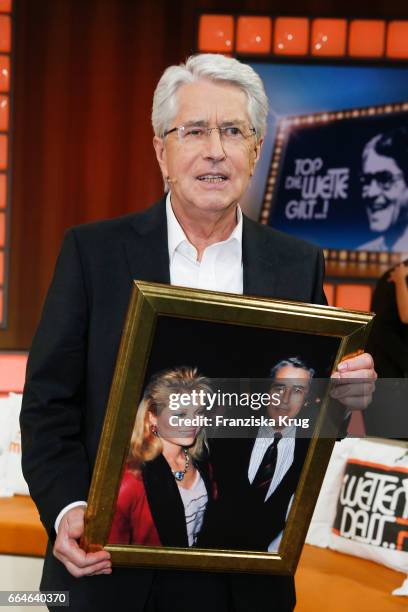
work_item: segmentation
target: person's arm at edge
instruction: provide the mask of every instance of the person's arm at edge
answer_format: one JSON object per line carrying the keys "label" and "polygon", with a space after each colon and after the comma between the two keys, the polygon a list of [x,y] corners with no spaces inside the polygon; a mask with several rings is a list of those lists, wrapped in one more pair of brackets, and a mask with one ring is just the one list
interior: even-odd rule
{"label": "person's arm at edge", "polygon": [[408,348],[403,341],[400,331],[401,324],[397,306],[395,291],[395,287],[392,283],[388,282],[388,274],[380,279],[374,292],[371,308],[376,314],[372,334],[372,339],[377,346],[382,350],[391,363],[395,364],[398,368],[408,372]]}
{"label": "person's arm at edge", "polygon": [[[82,267],[74,230],[70,230],[66,234],[46,300],[40,323],[35,335],[29,358],[20,419],[22,436],[22,467],[31,495],[37,506],[43,523],[51,540],[55,540],[54,553],[74,576],[100,572],[102,559],[105,564],[103,571],[107,571],[106,563],[110,555],[103,551],[89,555],[80,549],[77,540],[82,535],[84,524],[84,508],[67,508],[72,503],[87,498],[90,478],[90,470],[85,449],[81,439],[81,427],[83,407],[83,383],[86,349],[85,344],[88,316],[88,304]],[[58,536],[54,529],[56,519],[61,513],[61,509],[65,510],[58,526]]]}
{"label": "person's arm at edge", "polygon": [[74,233],[71,229],[66,234],[56,266],[53,278],[45,303],[41,319],[30,350],[20,418],[22,441],[22,469],[30,489],[30,493],[39,510],[40,517],[50,537],[54,536],[54,522],[62,508],[77,500],[87,499],[90,479],[90,470],[86,452],[81,437],[81,426],[84,400],[83,385],[86,349],[86,334],[88,319],[88,303],[78,249]]}
{"label": "person's arm at edge", "polygon": [[388,280],[395,283],[395,288],[396,300],[399,316],[403,324],[408,324],[408,289],[407,282],[408,268],[403,262],[390,271]]}
{"label": "person's arm at edge", "polygon": [[[354,379],[367,380],[367,385],[361,385],[361,396],[356,398],[353,394],[360,391],[360,385],[355,384],[352,392],[351,397],[347,397],[348,390],[344,387],[339,392],[336,398],[342,404],[344,408],[348,409],[345,415],[345,421],[348,423],[350,415],[350,409],[364,409],[371,401],[372,393],[374,389],[374,382],[377,377],[374,367],[374,361],[369,353],[364,353],[359,356],[347,359],[341,362],[338,366],[332,377],[336,379]],[[316,277],[313,296],[313,303],[323,305],[327,305],[327,300],[323,289],[323,285],[325,274],[325,265],[324,256],[322,250],[318,249],[316,264]],[[342,426],[342,436],[346,428]]]}

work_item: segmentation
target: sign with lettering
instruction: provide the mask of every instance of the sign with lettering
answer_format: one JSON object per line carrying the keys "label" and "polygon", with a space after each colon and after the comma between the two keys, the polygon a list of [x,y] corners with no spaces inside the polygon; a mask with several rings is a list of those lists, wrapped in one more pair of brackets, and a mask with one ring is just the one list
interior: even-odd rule
{"label": "sign with lettering", "polygon": [[339,497],[336,516],[333,526],[333,533],[344,538],[357,542],[394,550],[408,552],[408,467],[402,466],[389,466],[352,458],[348,461]]}
{"label": "sign with lettering", "polygon": [[278,229],[308,240],[328,249],[366,251],[408,252],[408,127],[408,103],[299,116],[286,117],[279,122],[264,196],[261,221]]}

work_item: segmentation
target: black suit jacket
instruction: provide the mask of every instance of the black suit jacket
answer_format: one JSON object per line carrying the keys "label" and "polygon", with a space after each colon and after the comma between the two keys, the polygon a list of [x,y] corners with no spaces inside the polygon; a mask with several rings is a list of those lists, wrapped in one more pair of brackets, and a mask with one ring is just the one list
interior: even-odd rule
{"label": "black suit jacket", "polygon": [[[170,547],[188,547],[188,536],[183,502],[175,479],[165,458],[161,454],[153,460],[146,462],[142,468],[143,481],[150,510],[162,545]],[[213,497],[216,486],[212,475],[208,460],[204,459],[199,461],[195,460],[194,463],[204,481],[208,497],[207,507],[205,514],[211,509],[213,502]]]}
{"label": "black suit jacket", "polygon": [[[79,603],[75,610],[95,609],[99,596],[100,604],[105,606],[111,592],[114,607],[118,606],[117,593],[138,590],[137,602],[132,602],[132,611],[141,610],[151,584],[152,574],[151,570],[114,570],[114,575],[74,579],[52,555],[52,541],[55,536],[53,525],[60,510],[73,501],[86,500],[100,436],[113,372],[133,279],[169,283],[169,267],[165,202],[165,198],[144,212],[69,229],[66,234],[29,357],[21,417],[23,456],[23,470],[42,521],[51,538],[44,569],[42,587],[48,589],[71,589],[71,600]],[[319,303],[326,303],[322,288],[324,270],[323,257],[319,248],[256,223],[244,217],[243,238],[244,294]]]}
{"label": "black suit jacket", "polygon": [[247,474],[255,438],[216,439],[210,440],[210,448],[215,480],[219,491],[219,498],[208,510],[197,546],[231,549],[267,551],[269,545],[281,532],[285,528],[287,510],[292,496],[296,489],[311,439],[298,437],[295,441],[293,462],[271,496],[262,503],[253,493]]}

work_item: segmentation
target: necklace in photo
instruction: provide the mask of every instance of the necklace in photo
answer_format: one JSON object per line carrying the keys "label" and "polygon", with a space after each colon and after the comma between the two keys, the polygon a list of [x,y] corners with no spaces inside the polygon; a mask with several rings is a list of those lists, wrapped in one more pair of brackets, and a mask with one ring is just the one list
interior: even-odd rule
{"label": "necklace in photo", "polygon": [[190,461],[190,460],[187,448],[183,448],[183,450],[185,458],[185,466],[183,470],[172,471],[172,472],[174,476],[177,481],[182,481],[188,469]]}

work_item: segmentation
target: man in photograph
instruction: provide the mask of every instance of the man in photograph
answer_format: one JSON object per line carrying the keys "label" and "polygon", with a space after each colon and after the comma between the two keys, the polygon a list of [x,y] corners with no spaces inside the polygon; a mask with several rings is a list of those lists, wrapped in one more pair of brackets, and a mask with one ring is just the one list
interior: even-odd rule
{"label": "man in photograph", "polygon": [[[173,612],[260,612],[273,592],[272,610],[290,612],[295,605],[294,578],[132,568],[112,568],[108,551],[85,553],[77,543],[83,533],[85,508],[133,279],[320,304],[326,304],[323,288],[324,262],[320,248],[251,221],[242,214],[239,203],[248,186],[260,154],[266,127],[268,101],[259,75],[249,66],[222,55],[204,54],[189,58],[185,64],[169,67],[162,76],[154,93],[152,117],[155,153],[168,191],[158,203],[137,214],[71,228],[66,234],[29,358],[21,419],[24,473],[49,538],[41,589],[70,591],[70,611]],[[339,377],[376,378],[371,357],[365,353],[341,363],[335,375]]]}
{"label": "man in photograph", "polygon": [[314,370],[298,357],[291,357],[281,360],[271,368],[269,391],[271,400],[264,413],[269,425],[261,425],[252,437],[234,437],[234,431],[229,439],[210,439],[210,455],[218,488],[219,498],[210,510],[199,544],[206,547],[272,552],[278,550],[290,505],[298,483],[313,431],[316,412],[308,408],[308,399]]}
{"label": "man in photograph", "polygon": [[368,142],[364,148],[362,156],[362,172],[360,177],[362,185],[362,197],[366,208],[370,230],[376,237],[358,247],[358,250],[404,252],[408,252],[408,131],[404,126],[396,129],[377,135]]}

